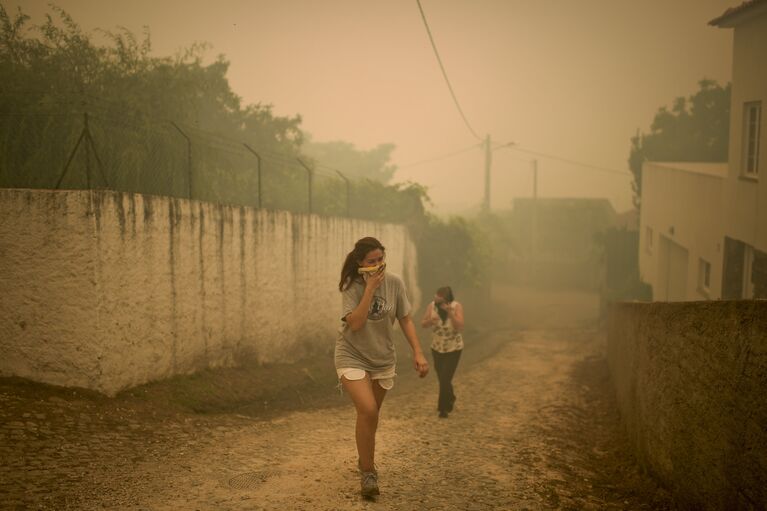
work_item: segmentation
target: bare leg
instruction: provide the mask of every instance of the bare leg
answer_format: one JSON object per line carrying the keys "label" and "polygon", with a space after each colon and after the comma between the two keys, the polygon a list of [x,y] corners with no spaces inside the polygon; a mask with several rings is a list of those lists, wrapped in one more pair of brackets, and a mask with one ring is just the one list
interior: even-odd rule
{"label": "bare leg", "polygon": [[370,379],[368,374],[362,380],[348,380],[342,376],[341,381],[344,388],[350,396],[357,411],[356,428],[356,441],[361,471],[374,472],[375,435],[377,428],[380,406],[383,401],[386,391]]}
{"label": "bare leg", "polygon": [[378,410],[380,411],[383,402],[387,392],[387,390],[380,386],[380,384],[376,381],[374,381],[372,387],[374,395]]}

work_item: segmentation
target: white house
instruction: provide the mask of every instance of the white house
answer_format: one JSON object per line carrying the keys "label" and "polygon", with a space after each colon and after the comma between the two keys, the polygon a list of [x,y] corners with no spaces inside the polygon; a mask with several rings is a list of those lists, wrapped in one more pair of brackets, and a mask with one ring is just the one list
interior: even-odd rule
{"label": "white house", "polygon": [[761,153],[767,145],[767,132],[763,119],[763,105],[767,104],[767,0],[750,0],[726,12],[709,23],[714,26],[734,29],[732,93],[728,163],[679,163],[646,162],[643,166],[639,261],[641,279],[653,287],[653,300],[672,301],[712,299],[767,298],[767,166]]}
{"label": "white house", "polygon": [[744,298],[767,298],[767,157],[764,153],[767,146],[767,131],[763,117],[764,110],[767,105],[767,0],[750,0],[726,12],[709,23],[714,26],[733,29],[734,35],[729,157],[729,171],[723,189],[724,247],[722,297],[731,299]]}
{"label": "white house", "polygon": [[640,219],[639,265],[641,280],[652,285],[654,300],[667,301],[700,300],[721,297],[721,271],[723,258],[722,233],[722,189],[728,170],[728,163],[674,163],[648,162],[643,165],[642,178],[642,205]]}

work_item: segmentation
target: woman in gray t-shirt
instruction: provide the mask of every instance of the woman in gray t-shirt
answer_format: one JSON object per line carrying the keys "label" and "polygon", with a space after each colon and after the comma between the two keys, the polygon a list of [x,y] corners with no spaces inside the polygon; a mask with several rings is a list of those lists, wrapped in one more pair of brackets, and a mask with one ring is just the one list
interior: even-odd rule
{"label": "woman in gray t-shirt", "polygon": [[387,390],[392,388],[396,361],[393,337],[393,326],[396,318],[413,351],[415,368],[422,378],[428,373],[428,363],[423,354],[410,313],[411,309],[402,280],[398,276],[385,272],[385,250],[379,241],[369,236],[357,241],[354,248],[347,256],[342,269],[339,288],[342,293],[342,323],[335,349],[335,365],[340,382],[351,398],[357,411],[356,430],[356,441],[359,458],[358,465],[361,475],[361,490],[363,496],[379,495],[376,469],[374,463],[375,438],[380,408]]}

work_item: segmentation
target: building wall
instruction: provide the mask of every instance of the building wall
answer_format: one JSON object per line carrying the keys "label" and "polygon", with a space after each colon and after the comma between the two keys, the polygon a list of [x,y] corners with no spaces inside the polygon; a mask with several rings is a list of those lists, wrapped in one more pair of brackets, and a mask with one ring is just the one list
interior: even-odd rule
{"label": "building wall", "polygon": [[597,289],[601,283],[602,262],[600,258],[602,247],[595,239],[616,223],[616,214],[608,200],[596,198],[515,198],[509,221],[509,233],[513,242],[513,249],[509,253],[510,268],[502,277],[514,282],[564,288]]}
{"label": "building wall", "polygon": [[[730,168],[725,185],[726,228],[725,235],[746,243],[763,252],[767,252],[767,120],[767,55],[767,12],[736,25],[734,29],[732,89],[729,156]],[[762,101],[760,144],[759,179],[755,180],[742,177],[744,122],[744,102]]]}
{"label": "building wall", "polygon": [[[723,250],[722,241],[722,184],[728,166],[724,164],[646,162],[643,166],[642,177],[642,204],[640,218],[640,239],[639,256],[640,276],[642,281],[653,286],[653,300],[668,300],[663,290],[669,287],[666,277],[671,276],[685,281],[682,299],[677,292],[671,300],[690,300],[715,299],[721,297],[721,279]],[[682,265],[678,258],[666,259],[668,243],[686,250],[688,255],[685,278],[670,270],[673,264],[675,270]],[[709,292],[702,291],[698,285],[699,257],[711,264]],[[648,237],[648,226],[652,232],[652,247],[650,248]],[[669,254],[679,252],[668,250]],[[669,241],[664,242],[661,237]]]}
{"label": "building wall", "polygon": [[689,251],[665,235],[660,233],[657,253],[658,265],[657,285],[653,289],[653,298],[657,301],[684,301],[688,299],[688,285],[690,260]]}
{"label": "building wall", "polygon": [[763,392],[767,385],[767,301],[708,301],[677,303],[619,303],[611,306],[608,322],[608,360],[622,418],[640,463],[662,480],[682,502],[685,509],[715,510],[766,509],[767,505],[767,404]]}
{"label": "building wall", "polygon": [[171,198],[102,191],[0,190],[0,350],[0,375],[24,377],[51,384],[81,386],[112,394],[122,389],[152,380],[210,367],[229,366],[248,359],[260,362],[290,362],[315,351],[332,349],[339,323],[340,295],[337,288],[342,260],[358,238],[372,234],[387,247],[387,267],[404,278],[412,300],[418,302],[415,249],[404,226],[230,206]]}

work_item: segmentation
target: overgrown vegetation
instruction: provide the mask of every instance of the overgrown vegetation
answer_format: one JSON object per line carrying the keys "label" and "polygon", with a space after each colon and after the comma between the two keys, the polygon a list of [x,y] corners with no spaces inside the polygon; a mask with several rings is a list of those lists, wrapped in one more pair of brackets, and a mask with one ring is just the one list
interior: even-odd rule
{"label": "overgrown vegetation", "polygon": [[[39,26],[20,10],[11,16],[0,4],[0,168],[0,187],[79,188],[99,187],[142,193],[198,198],[207,201],[301,211],[310,210],[309,172],[296,161],[301,158],[313,172],[311,179],[311,212],[401,222],[424,209],[416,203],[423,194],[417,185],[386,185],[395,168],[388,160],[394,145],[385,144],[366,152],[344,143],[313,143],[306,152],[300,116],[284,117],[275,115],[268,103],[246,104],[231,88],[226,75],[230,64],[223,55],[206,64],[204,60],[206,45],[194,45],[173,57],[153,56],[149,30],[139,37],[126,30],[98,32],[102,37],[87,34],[66,12],[52,5],[53,13]],[[319,158],[327,156],[350,176],[349,184],[338,174],[320,164]],[[261,191],[257,171],[258,159],[244,144],[257,152],[262,161]],[[85,125],[86,113],[89,137],[76,145]]]}
{"label": "overgrown vegetation", "polygon": [[[486,285],[494,252],[487,220],[455,218],[444,221],[426,213],[427,190],[417,183],[387,184],[397,168],[390,161],[393,145],[384,143],[366,152],[342,141],[324,143],[309,141],[301,128],[301,116],[277,117],[268,103],[246,104],[231,88],[226,75],[230,64],[223,55],[208,64],[204,59],[206,45],[193,45],[176,56],[153,56],[149,30],[138,36],[124,29],[87,34],[65,11],[54,6],[42,25],[34,25],[24,12],[9,13],[0,5],[0,144],[0,187],[51,188],[107,188],[131,192],[193,198],[214,202],[297,211],[317,213],[408,224],[418,247],[422,287],[426,290],[448,283],[462,290]],[[243,143],[262,158],[262,173],[259,187],[257,158]],[[298,157],[314,172],[309,195],[309,172],[298,163]],[[89,137],[79,141],[87,122]],[[334,170],[338,169],[348,178],[347,182]]]}
{"label": "overgrown vegetation", "polygon": [[301,151],[330,168],[339,170],[349,177],[365,179],[387,183],[392,179],[397,167],[389,162],[396,145],[389,143],[381,144],[369,150],[362,150],[347,142],[342,141],[320,142],[314,141],[310,136],[305,135]]}
{"label": "overgrown vegetation", "polygon": [[641,200],[641,167],[645,160],[660,161],[727,162],[728,152],[730,101],[731,85],[720,86],[716,81],[705,79],[699,82],[699,90],[688,98],[679,97],[674,100],[671,110],[664,106],[659,109],[655,116],[649,133],[639,133],[631,139],[631,148],[628,162],[634,177],[632,185],[635,207],[639,208]]}

